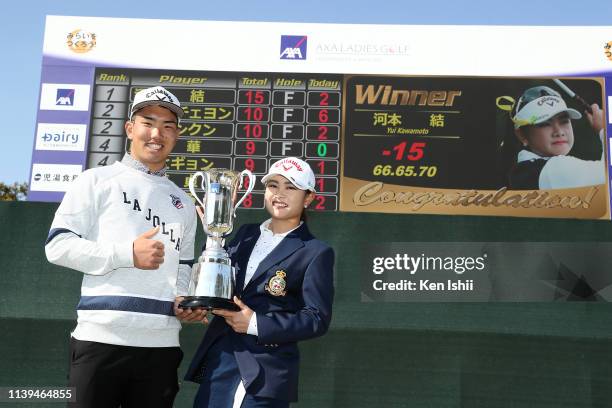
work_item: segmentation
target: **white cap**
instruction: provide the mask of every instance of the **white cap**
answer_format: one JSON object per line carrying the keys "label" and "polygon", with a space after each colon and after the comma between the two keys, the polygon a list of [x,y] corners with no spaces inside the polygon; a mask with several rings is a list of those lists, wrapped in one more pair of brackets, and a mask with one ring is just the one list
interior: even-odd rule
{"label": "white cap", "polygon": [[181,107],[179,100],[170,92],[163,87],[159,86],[144,89],[136,93],[134,99],[131,109],[129,119],[132,120],[134,114],[141,109],[147,106],[154,105],[159,105],[172,111],[177,117],[177,121],[183,116],[184,112]]}
{"label": "white cap", "polygon": [[519,100],[517,104],[517,110],[512,119],[514,123],[514,127],[517,129],[523,126],[534,125],[544,122],[561,113],[567,112],[571,119],[579,119],[583,116],[576,110],[568,107],[562,97],[555,91],[550,88],[543,86],[528,89]]}
{"label": "white cap", "polygon": [[286,177],[296,188],[303,190],[309,190],[315,193],[315,178],[314,173],[308,163],[296,157],[286,157],[272,164],[267,174],[262,179],[262,183],[265,183],[273,175],[280,175]]}

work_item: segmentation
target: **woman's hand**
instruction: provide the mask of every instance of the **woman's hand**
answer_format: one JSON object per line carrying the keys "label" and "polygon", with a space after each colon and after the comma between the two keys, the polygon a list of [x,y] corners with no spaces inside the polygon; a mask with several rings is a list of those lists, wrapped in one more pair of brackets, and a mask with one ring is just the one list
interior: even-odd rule
{"label": "woman's hand", "polygon": [[585,110],[585,114],[590,124],[596,133],[599,135],[604,126],[604,121],[603,112],[597,104],[591,104],[592,114]]}
{"label": "woman's hand", "polygon": [[220,309],[213,309],[212,312],[214,314],[223,317],[228,325],[237,333],[247,333],[247,332],[252,314],[255,312],[246,305],[238,298],[234,295],[233,301],[240,307],[240,311],[231,311]]}

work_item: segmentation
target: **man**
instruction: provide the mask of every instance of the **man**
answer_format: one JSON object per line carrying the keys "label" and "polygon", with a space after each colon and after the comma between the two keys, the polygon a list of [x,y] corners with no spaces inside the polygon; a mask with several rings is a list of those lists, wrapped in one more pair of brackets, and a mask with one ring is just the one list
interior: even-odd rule
{"label": "man", "polygon": [[142,90],[136,94],[125,129],[131,142],[130,151],[121,161],[107,167],[91,169],[82,173],[65,196],[55,215],[45,248],[49,261],[84,273],[80,301],[77,307],[78,323],[70,338],[70,364],[69,385],[76,388],[76,407],[171,407],[178,389],[177,368],[183,356],[179,346],[180,318],[184,320],[202,320],[203,313],[177,309],[177,304],[187,292],[193,259],[196,224],[194,204],[186,194],[165,177],[165,162],[179,135],[178,124],[183,112],[177,97],[160,86]]}

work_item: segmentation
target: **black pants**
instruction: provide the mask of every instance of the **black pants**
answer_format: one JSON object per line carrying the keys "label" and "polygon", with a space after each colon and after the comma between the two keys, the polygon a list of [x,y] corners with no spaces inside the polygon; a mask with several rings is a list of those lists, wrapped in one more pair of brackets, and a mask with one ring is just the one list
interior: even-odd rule
{"label": "black pants", "polygon": [[178,389],[177,369],[184,355],[179,347],[153,348],[121,346],[71,339],[70,346],[70,361],[69,386],[76,388],[76,403],[69,403],[68,407],[89,408],[113,408],[121,406],[121,408],[171,408]]}

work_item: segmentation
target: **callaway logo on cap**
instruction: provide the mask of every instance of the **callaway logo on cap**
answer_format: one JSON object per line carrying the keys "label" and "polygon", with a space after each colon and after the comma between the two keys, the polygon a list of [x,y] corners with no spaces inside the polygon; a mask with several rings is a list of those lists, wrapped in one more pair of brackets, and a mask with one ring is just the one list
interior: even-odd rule
{"label": "callaway logo on cap", "polygon": [[158,105],[166,108],[172,111],[177,116],[177,120],[183,116],[184,112],[181,107],[179,100],[170,92],[161,86],[157,86],[141,90],[142,91],[136,92],[130,113],[130,120],[132,120],[133,115],[139,110],[147,106],[154,105]]}
{"label": "callaway logo on cap", "polygon": [[280,175],[286,178],[296,187],[302,190],[307,190],[315,192],[315,176],[310,166],[304,161],[295,157],[287,157],[276,162],[271,166],[269,171],[262,179],[262,183],[265,183],[273,175]]}

